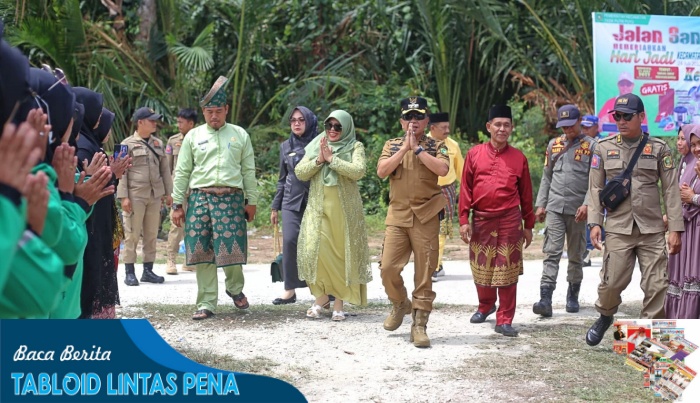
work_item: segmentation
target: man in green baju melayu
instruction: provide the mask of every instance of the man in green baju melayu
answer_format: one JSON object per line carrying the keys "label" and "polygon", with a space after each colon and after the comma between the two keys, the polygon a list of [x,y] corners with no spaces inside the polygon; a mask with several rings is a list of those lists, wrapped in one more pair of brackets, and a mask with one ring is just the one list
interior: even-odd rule
{"label": "man in green baju melayu", "polygon": [[[246,223],[254,219],[258,196],[253,147],[248,133],[241,127],[226,123],[228,108],[224,87],[227,81],[226,77],[219,77],[212,88],[200,102],[206,123],[191,130],[183,140],[175,172],[171,221],[175,226],[185,226],[186,262],[187,266],[196,265],[197,290],[197,309],[192,318],[196,320],[206,319],[214,315],[218,299],[217,267],[222,267],[226,277],[226,293],[233,299],[235,307],[246,310],[249,305],[246,297],[243,293],[244,279],[241,265],[247,263],[247,232]],[[182,206],[187,188],[191,189],[186,216]]]}

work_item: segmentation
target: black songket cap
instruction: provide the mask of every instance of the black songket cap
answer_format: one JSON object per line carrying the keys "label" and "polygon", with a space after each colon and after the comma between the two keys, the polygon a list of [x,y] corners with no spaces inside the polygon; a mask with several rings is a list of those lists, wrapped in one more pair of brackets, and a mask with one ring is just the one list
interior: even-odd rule
{"label": "black songket cap", "polygon": [[512,115],[511,108],[506,105],[495,105],[490,108],[488,122],[496,118],[507,118],[512,120]]}

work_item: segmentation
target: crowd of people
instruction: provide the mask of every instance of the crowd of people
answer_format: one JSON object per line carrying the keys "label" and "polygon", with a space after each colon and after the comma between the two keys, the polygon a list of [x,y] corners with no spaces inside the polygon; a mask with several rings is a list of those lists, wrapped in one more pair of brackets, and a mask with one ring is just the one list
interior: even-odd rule
{"label": "crowd of people", "polygon": [[[617,124],[618,133],[601,139],[596,115],[583,116],[574,104],[559,108],[556,126],[564,132],[547,144],[542,181],[535,199],[527,157],[507,142],[515,126],[509,106],[495,105],[485,115],[490,141],[471,147],[463,158],[458,142],[450,138],[449,114],[430,112],[426,98],[411,96],[400,101],[401,136],[387,140],[378,159],[375,174],[389,182],[389,199],[384,240],[379,265],[382,283],[392,307],[382,326],[389,332],[400,328],[406,315],[411,315],[410,341],[417,347],[430,347],[427,326],[436,295],[431,284],[444,274],[442,256],[446,239],[452,236],[455,215],[459,221],[459,237],[468,245],[470,265],[479,303],[469,322],[479,324],[495,313],[495,332],[514,338],[519,332],[512,326],[517,304],[517,282],[523,271],[522,250],[530,245],[536,221],[546,223],[540,300],[533,305],[533,312],[544,317],[553,316],[552,301],[565,244],[568,257],[566,312],[578,312],[583,270],[594,249],[604,250],[596,308],[600,315],[585,337],[590,346],[600,343],[622,301],[619,295],[629,285],[637,259],[642,272],[643,318],[700,318],[700,228],[700,125],[686,125],[678,132],[678,150],[683,156],[678,168],[666,143],[641,131],[646,114],[641,98],[626,92],[615,99],[607,116]],[[114,318],[119,299],[116,273],[122,244],[126,286],[166,281],[153,271],[161,205],[172,206],[166,273],[176,275],[179,244],[184,243],[185,263],[181,269],[196,272],[197,286],[195,321],[215,316],[218,300],[218,268],[224,268],[226,293],[237,309],[249,308],[242,265],[247,263],[247,224],[255,218],[258,196],[253,145],[246,129],[228,122],[227,79],[220,76],[199,103],[205,123],[199,125],[195,109],[181,109],[178,115],[178,134],[165,141],[155,136],[162,116],[146,106],[133,112],[134,134],[116,146],[112,156],[101,148],[109,141],[115,114],[103,107],[103,95],[87,88],[71,87],[59,69],[33,68],[18,50],[0,41],[0,121],[4,123],[0,143],[0,215],[2,219],[0,278],[0,318]],[[342,109],[331,112],[321,123],[310,107],[296,106],[289,117],[290,137],[280,145],[278,185],[271,207],[270,223],[282,224],[284,292],[273,305],[296,303],[296,289],[308,287],[315,299],[305,316],[316,319],[328,315],[334,321],[347,320],[343,304],[365,305],[372,274],[359,182],[368,172],[364,145],[357,139],[352,115]],[[401,273],[413,255],[415,284],[409,295]],[[144,245],[140,281],[136,276],[137,244]],[[666,210],[662,215],[660,188]]]}

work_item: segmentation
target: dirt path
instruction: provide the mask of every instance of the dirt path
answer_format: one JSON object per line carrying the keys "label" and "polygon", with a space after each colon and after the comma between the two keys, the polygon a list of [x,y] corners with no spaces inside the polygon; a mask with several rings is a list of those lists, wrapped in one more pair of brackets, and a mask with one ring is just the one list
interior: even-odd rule
{"label": "dirt path", "polygon": [[[555,315],[553,319],[541,320],[526,312],[526,306],[519,306],[521,338],[511,339],[493,333],[494,318],[478,325],[467,323],[474,306],[438,306],[431,316],[428,329],[433,346],[428,349],[418,349],[409,344],[410,316],[396,332],[386,332],[381,325],[387,311],[386,307],[376,305],[354,311],[345,323],[332,322],[329,318],[311,320],[304,317],[302,306],[297,305],[283,307],[265,306],[251,309],[247,312],[224,310],[209,321],[196,322],[189,319],[190,307],[153,305],[124,309],[124,316],[152,315],[148,318],[168,343],[193,359],[215,367],[255,373],[282,379],[294,385],[312,402],[338,401],[343,402],[416,402],[575,401],[595,400],[600,392],[608,398],[618,395],[627,399],[649,396],[638,392],[641,376],[634,371],[625,371],[621,358],[612,353],[609,340],[600,348],[588,348],[583,341],[583,333],[590,324],[593,310],[588,308],[575,315]],[[599,375],[614,365],[619,377],[605,380]],[[579,360],[592,368],[580,368]],[[593,381],[597,389],[589,390]]]}
{"label": "dirt path", "polygon": [[[123,271],[119,271],[122,317],[146,317],[169,344],[194,360],[214,367],[275,377],[293,384],[312,402],[440,402],[545,401],[648,400],[650,394],[639,387],[641,380],[639,374],[624,367],[622,358],[612,353],[611,336],[595,349],[586,346],[583,335],[597,315],[592,307],[595,297],[601,258],[594,258],[594,266],[585,270],[581,296],[582,310],[577,314],[565,314],[566,275],[562,274],[555,295],[555,316],[550,319],[541,319],[532,313],[532,303],[538,299],[542,260],[527,260],[518,287],[518,305],[514,324],[521,336],[513,340],[494,333],[495,317],[483,324],[469,324],[477,303],[468,263],[467,248],[458,240],[448,240],[445,261],[446,275],[433,285],[438,297],[428,325],[432,348],[419,350],[409,343],[410,316],[396,332],[386,332],[381,325],[390,308],[375,264],[374,279],[368,286],[369,307],[345,307],[352,315],[344,322],[331,322],[329,317],[317,320],[306,319],[305,312],[313,299],[307,289],[297,290],[298,303],[277,307],[270,303],[282,290],[281,283],[270,283],[269,262],[274,258],[269,233],[250,236],[250,263],[244,268],[246,283],[244,290],[252,306],[247,312],[235,310],[223,290],[223,275],[219,275],[219,307],[214,318],[200,322],[190,320],[197,286],[194,273],[166,276],[166,284],[125,287],[121,282]],[[638,287],[631,286],[623,295],[623,311],[632,318],[637,316],[642,295]],[[375,263],[381,247],[382,235],[370,236],[370,249]],[[541,236],[536,237],[525,258],[541,257]],[[403,274],[407,287],[412,288],[413,268],[409,263]],[[637,272],[631,285],[640,283]],[[563,274],[568,262],[561,260]],[[605,377],[614,368],[615,377]],[[164,265],[157,265],[156,271],[164,270]]]}

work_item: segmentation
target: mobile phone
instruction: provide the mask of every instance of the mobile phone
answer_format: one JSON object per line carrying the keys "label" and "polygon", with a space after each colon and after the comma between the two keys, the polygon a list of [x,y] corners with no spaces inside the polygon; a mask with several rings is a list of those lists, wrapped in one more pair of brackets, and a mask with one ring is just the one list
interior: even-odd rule
{"label": "mobile phone", "polygon": [[115,146],[114,155],[114,159],[123,158],[127,155],[128,151],[128,146],[119,144],[118,144],[116,145]]}

